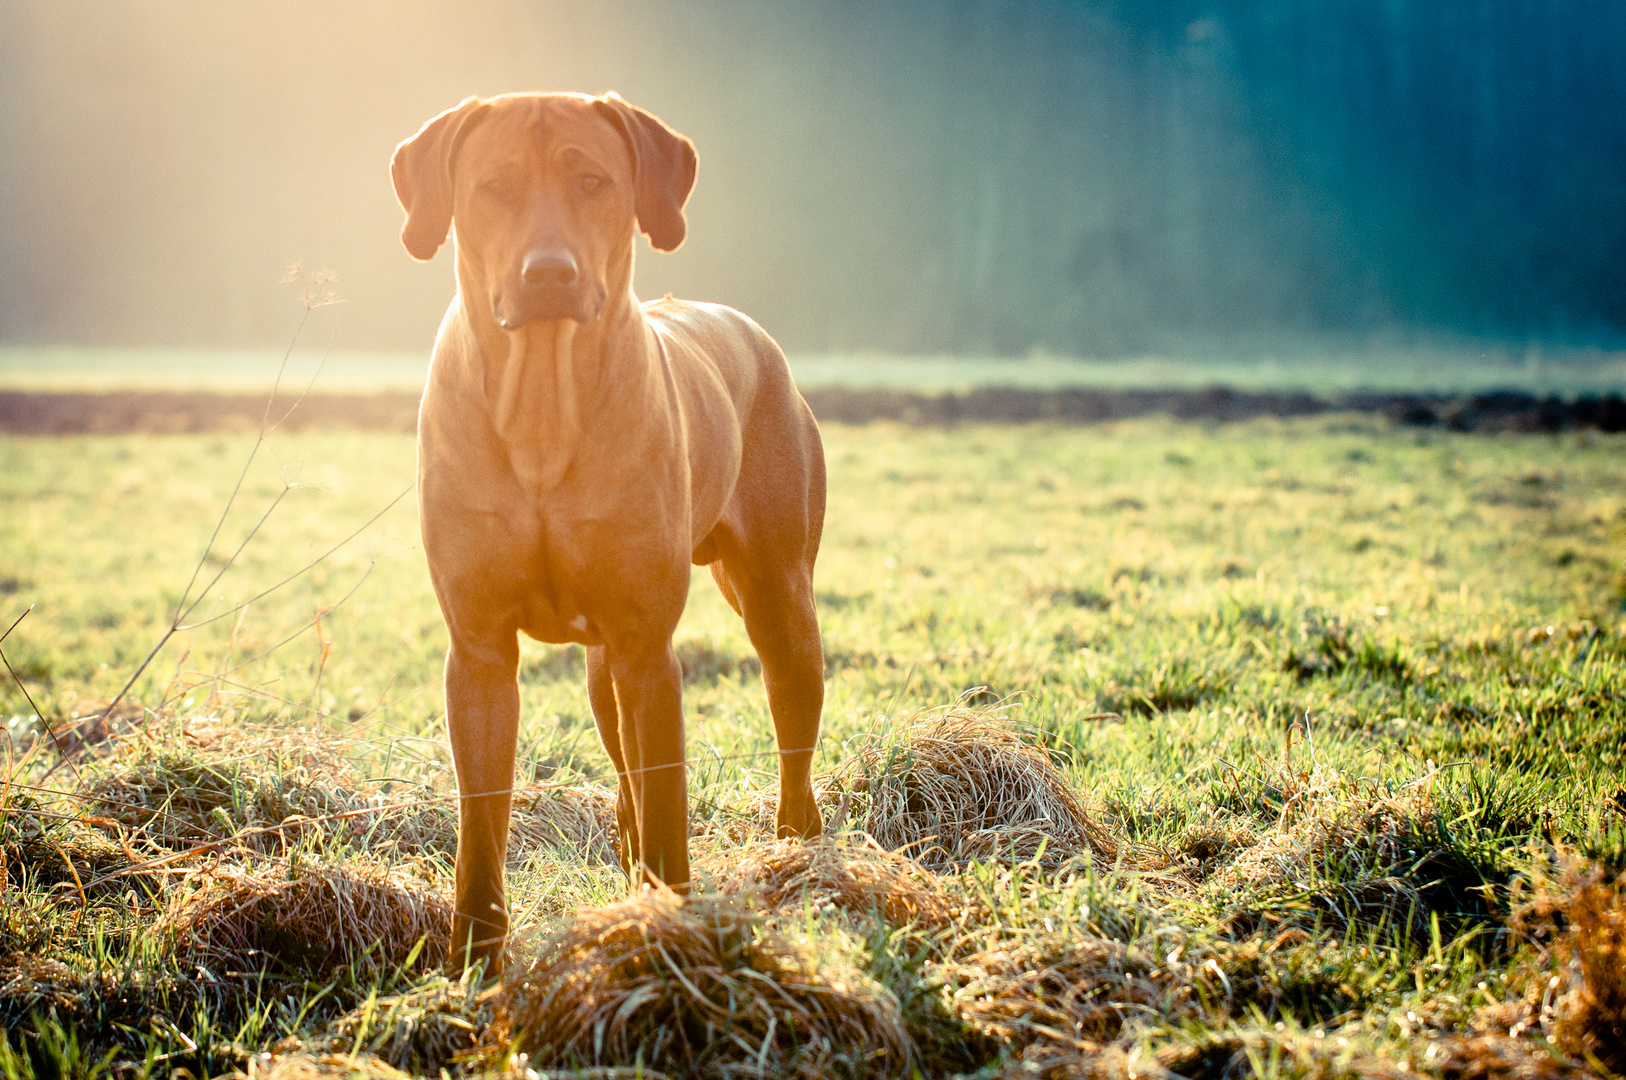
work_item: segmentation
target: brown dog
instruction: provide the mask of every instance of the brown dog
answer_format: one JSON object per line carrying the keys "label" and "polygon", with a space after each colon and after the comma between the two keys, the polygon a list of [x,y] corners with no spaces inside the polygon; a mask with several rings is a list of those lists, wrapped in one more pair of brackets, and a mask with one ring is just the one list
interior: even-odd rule
{"label": "brown dog", "polygon": [[407,216],[401,239],[414,259],[432,259],[455,223],[457,290],[437,336],[419,421],[419,495],[425,552],[450,639],[445,678],[449,735],[461,794],[452,961],[499,967],[508,924],[503,879],[519,714],[517,635],[586,645],[588,692],[598,731],[619,775],[618,817],[623,863],[635,881],[659,880],[683,891],[689,880],[681,671],[670,641],[687,599],[690,563],[708,566],[760,656],[781,761],[778,835],[808,837],[822,831],[809,777],[823,701],[823,658],[811,584],[825,504],[825,469],[818,429],[775,342],[747,317],[726,307],[667,299],[641,305],[632,291],[634,240],[640,228],[658,251],[675,250],[687,234],[683,210],[697,171],[692,143],[615,95],[525,94],[468,100],[431,120],[393,154],[392,179]]}

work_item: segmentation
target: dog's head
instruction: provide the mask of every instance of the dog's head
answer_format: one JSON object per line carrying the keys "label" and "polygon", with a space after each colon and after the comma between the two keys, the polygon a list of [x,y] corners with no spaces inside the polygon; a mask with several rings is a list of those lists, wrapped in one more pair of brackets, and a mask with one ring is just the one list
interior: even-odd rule
{"label": "dog's head", "polygon": [[407,214],[401,240],[414,259],[429,261],[444,243],[455,221],[460,273],[474,278],[462,284],[487,298],[497,324],[507,330],[538,320],[594,321],[604,308],[610,282],[630,271],[633,238],[640,228],[658,251],[674,251],[687,235],[683,208],[694,183],[697,161],[692,142],[613,93],[597,98],[573,94],[513,94],[487,99],[471,98],[432,119],[396,148],[390,169],[395,191]]}

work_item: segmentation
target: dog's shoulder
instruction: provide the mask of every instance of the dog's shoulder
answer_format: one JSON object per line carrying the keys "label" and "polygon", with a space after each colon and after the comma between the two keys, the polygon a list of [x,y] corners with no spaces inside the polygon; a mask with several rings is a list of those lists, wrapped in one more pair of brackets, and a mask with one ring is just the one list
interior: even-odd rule
{"label": "dog's shoulder", "polygon": [[788,365],[778,344],[759,324],[738,310],[721,304],[677,299],[669,296],[644,304],[644,312],[657,329],[691,355],[704,358],[722,370],[747,366],[756,375],[774,379],[782,373],[788,374]]}
{"label": "dog's shoulder", "polygon": [[665,336],[673,368],[705,369],[724,386],[741,418],[767,410],[767,414],[780,416],[788,409],[794,412],[800,402],[788,361],[774,338],[744,313],[722,304],[681,300],[669,296],[644,304],[644,312],[659,333]]}

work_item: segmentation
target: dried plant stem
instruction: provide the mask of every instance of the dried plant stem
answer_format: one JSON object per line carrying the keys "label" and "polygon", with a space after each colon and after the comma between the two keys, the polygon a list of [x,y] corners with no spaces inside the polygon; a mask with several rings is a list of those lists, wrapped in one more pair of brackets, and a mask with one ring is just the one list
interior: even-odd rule
{"label": "dried plant stem", "polygon": [[[55,730],[46,719],[21,678],[5,655],[3,648],[0,648],[0,662],[5,668],[28,702],[33,712],[50,736],[63,760],[69,760],[68,754]],[[0,634],[0,643],[4,642],[22,621],[35,607],[31,603],[7,629],[4,634]],[[77,765],[73,765],[74,773],[78,775]]]}
{"label": "dried plant stem", "polygon": [[[123,701],[160,652],[178,633],[196,630],[241,611],[308,573],[375,523],[415,487],[411,484],[359,527],[311,561],[245,601],[196,621],[190,621],[197,607],[228,572],[297,483],[288,480],[211,578],[199,588],[198,581],[262,445],[293,413],[309,394],[325,364],[332,342],[331,334],[317,369],[291,406],[272,422],[272,409],[282,384],[291,356],[313,310],[338,302],[313,287],[325,283],[326,278],[307,279],[295,265],[284,282],[299,282],[304,310],[286,348],[264,410],[259,431],[181,595],[170,622],[160,638],[99,715],[105,721]],[[267,650],[219,674],[229,674],[273,651]],[[339,602],[324,609],[325,615],[352,596],[360,581]],[[274,649],[315,624],[320,631],[320,616]],[[364,581],[372,569],[371,564],[360,580]]]}

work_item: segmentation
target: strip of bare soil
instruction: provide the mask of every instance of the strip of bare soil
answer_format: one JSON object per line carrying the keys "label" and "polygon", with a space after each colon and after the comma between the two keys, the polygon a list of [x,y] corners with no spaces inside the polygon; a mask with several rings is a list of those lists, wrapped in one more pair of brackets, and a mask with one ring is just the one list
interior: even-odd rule
{"label": "strip of bare soil", "polygon": [[[1570,400],[1503,391],[1470,396],[1359,393],[1328,399],[1300,392],[1247,392],[1218,387],[1196,390],[1035,390],[989,387],[958,393],[925,394],[899,390],[824,388],[803,391],[819,420],[858,424],[887,420],[919,425],[949,425],[961,422],[1023,422],[1039,420],[1079,424],[1161,414],[1187,420],[1230,422],[1265,416],[1305,416],[1345,410],[1380,415],[1399,423],[1473,431],[1553,432],[1587,427],[1613,433],[1626,429],[1626,403],[1619,394]],[[265,396],[245,393],[142,391],[72,393],[0,391],[0,432],[43,435],[134,432],[177,433],[257,428],[266,414]],[[415,428],[418,394],[393,392],[372,394],[310,394],[289,416],[284,426],[296,429],[333,428],[410,432]],[[282,416],[295,402],[291,396],[273,403],[272,416]]]}

